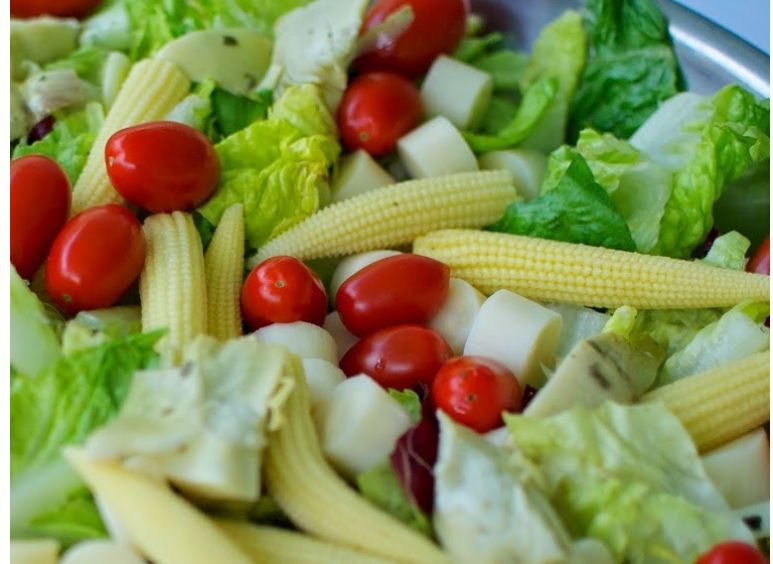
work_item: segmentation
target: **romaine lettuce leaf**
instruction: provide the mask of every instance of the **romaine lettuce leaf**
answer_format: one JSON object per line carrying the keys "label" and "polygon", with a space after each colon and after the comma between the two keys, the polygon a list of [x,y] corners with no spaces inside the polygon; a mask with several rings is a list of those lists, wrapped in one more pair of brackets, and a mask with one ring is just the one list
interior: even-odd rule
{"label": "romaine lettuce leaf", "polygon": [[84,109],[57,120],[52,130],[43,138],[31,144],[23,140],[17,145],[13,152],[13,158],[31,154],[41,154],[56,160],[67,174],[71,184],[75,183],[84,166],[90,150],[104,119],[104,112],[102,106],[95,101],[86,105]]}
{"label": "romaine lettuce leaf", "polygon": [[637,335],[646,335],[653,339],[667,357],[679,350],[683,349],[695,336],[701,329],[718,320],[721,316],[721,311],[712,309],[694,309],[676,310],[641,310],[637,315],[633,333]]}
{"label": "romaine lettuce leaf", "polygon": [[502,34],[494,32],[480,37],[470,37],[464,38],[453,55],[456,59],[475,67],[488,73],[492,76],[495,92],[516,93],[520,91],[520,80],[529,63],[529,58],[527,54],[507,48]]}
{"label": "romaine lettuce leaf", "polygon": [[610,132],[620,138],[628,138],[657,108],[659,103],[684,89],[684,82],[668,31],[668,23],[654,0],[587,0],[586,23],[589,35],[590,51],[580,85],[572,104],[571,119],[574,135],[583,128],[592,127],[603,132]]}
{"label": "romaine lettuce leaf", "polygon": [[744,270],[747,261],[746,254],[750,246],[750,241],[745,237],[736,231],[731,231],[716,238],[713,242],[707,254],[702,260],[707,263],[718,267],[739,270]]}
{"label": "romaine lettuce leaf", "polygon": [[582,156],[576,154],[555,188],[535,199],[528,202],[517,202],[510,205],[503,218],[489,228],[490,230],[583,244],[633,251],[635,243],[623,218],[615,209],[605,190],[595,182],[591,171]]}
{"label": "romaine lettuce leaf", "polygon": [[258,121],[225,139],[216,145],[221,167],[221,181],[215,195],[197,211],[206,219],[216,226],[226,208],[235,203],[244,204],[246,236],[251,246],[256,249],[268,240],[314,213],[329,197],[329,172],[340,152],[335,124],[322,101],[319,91],[312,85],[288,88],[270,110],[268,119]]}
{"label": "romaine lettuce leaf", "polygon": [[730,511],[721,495],[706,474],[692,440],[676,418],[661,404],[626,406],[608,403],[595,410],[576,408],[548,418],[538,419],[517,415],[505,415],[506,422],[520,451],[532,464],[536,465],[544,478],[544,490],[574,537],[591,537],[603,541],[618,561],[641,563],[694,562],[697,556],[718,542],[732,539],[753,542],[753,537],[741,520]]}
{"label": "romaine lettuce leaf", "polygon": [[66,543],[104,534],[97,512],[87,490],[61,456],[60,450],[64,445],[81,443],[90,433],[117,413],[126,394],[134,371],[153,365],[158,358],[153,348],[161,333],[135,335],[76,352],[60,359],[33,377],[17,375],[12,379],[10,407],[11,527],[12,537],[53,535]]}

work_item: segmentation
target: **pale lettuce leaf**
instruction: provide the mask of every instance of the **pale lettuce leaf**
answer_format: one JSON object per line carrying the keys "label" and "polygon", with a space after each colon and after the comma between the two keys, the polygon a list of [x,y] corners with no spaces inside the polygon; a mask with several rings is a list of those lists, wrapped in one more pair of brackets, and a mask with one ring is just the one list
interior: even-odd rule
{"label": "pale lettuce leaf", "polygon": [[713,242],[707,254],[702,260],[707,263],[717,267],[738,270],[744,270],[747,262],[746,254],[750,247],[751,243],[748,239],[736,231],[731,231],[716,238]]}

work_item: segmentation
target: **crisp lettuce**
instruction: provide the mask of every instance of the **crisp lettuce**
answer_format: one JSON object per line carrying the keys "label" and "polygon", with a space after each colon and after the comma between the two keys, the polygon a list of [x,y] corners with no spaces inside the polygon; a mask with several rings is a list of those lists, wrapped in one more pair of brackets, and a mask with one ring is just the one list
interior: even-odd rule
{"label": "crisp lettuce", "polygon": [[63,357],[33,377],[18,375],[12,379],[10,405],[11,537],[40,536],[54,536],[66,543],[105,534],[89,492],[61,457],[60,450],[64,445],[81,443],[90,433],[117,413],[126,394],[134,371],[153,365],[158,360],[154,348],[160,333],[134,335],[116,340]]}
{"label": "crisp lettuce", "polygon": [[312,85],[288,88],[270,110],[268,119],[258,121],[225,139],[216,146],[221,166],[221,183],[214,196],[198,211],[207,220],[216,226],[226,208],[235,203],[244,204],[246,237],[251,246],[256,249],[268,240],[314,213],[329,197],[329,172],[340,152],[335,124],[322,101],[319,91]]}
{"label": "crisp lettuce", "polygon": [[718,542],[732,539],[753,542],[753,537],[741,520],[730,511],[721,495],[706,474],[692,440],[678,421],[662,404],[627,406],[608,403],[595,410],[576,408],[548,418],[538,419],[517,415],[505,415],[506,422],[520,451],[532,465],[536,465],[544,479],[543,489],[574,537],[591,537],[603,541],[617,560],[634,563],[673,562],[693,562],[697,556]]}
{"label": "crisp lettuce", "polygon": [[615,209],[605,190],[594,181],[593,175],[583,158],[576,154],[555,188],[535,199],[528,202],[517,202],[510,205],[503,218],[489,228],[490,230],[583,244],[626,250],[635,250],[635,243],[623,218]]}
{"label": "crisp lettuce", "polygon": [[494,92],[514,93],[520,91],[520,80],[529,63],[529,57],[525,53],[510,49],[505,46],[504,36],[497,32],[494,32],[480,37],[470,37],[464,38],[453,55],[456,59],[475,67],[488,73],[492,76]]}
{"label": "crisp lettuce", "polygon": [[411,389],[398,390],[394,389],[389,389],[388,391],[390,396],[398,402],[410,415],[415,424],[422,420],[422,408],[421,401],[417,393]]}
{"label": "crisp lettuce", "polygon": [[757,101],[751,93],[738,86],[732,85],[724,88],[708,99],[692,94],[680,96],[663,105],[631,139],[631,144],[673,172],[673,190],[664,210],[658,241],[652,252],[669,256],[686,257],[704,240],[713,224],[713,207],[727,184],[739,178],[756,165],[770,158],[770,130],[769,103]]}
{"label": "crisp lettuce", "polygon": [[636,317],[633,334],[651,337],[667,357],[682,349],[693,339],[698,332],[708,325],[717,321],[721,316],[721,311],[712,309],[695,309],[681,310],[676,309],[672,310],[641,310]]}
{"label": "crisp lettuce", "polygon": [[41,154],[49,157],[57,161],[66,173],[71,183],[75,183],[83,168],[93,143],[104,119],[104,111],[100,103],[93,102],[86,105],[83,110],[72,113],[61,119],[57,120],[51,132],[42,139],[28,145],[24,140],[17,145],[13,152],[13,158],[31,154]]}
{"label": "crisp lettuce", "polygon": [[738,270],[744,270],[747,261],[746,254],[750,246],[750,241],[745,237],[736,231],[731,231],[716,238],[713,242],[707,254],[702,260],[707,263],[717,267]]}
{"label": "crisp lettuce", "polygon": [[51,320],[46,314],[44,306],[27,284],[19,275],[12,265],[10,271],[10,331],[11,335],[10,356],[12,368],[23,374],[33,376],[45,367],[58,359],[61,355],[61,348],[55,328]]}
{"label": "crisp lettuce", "polygon": [[585,16],[589,37],[589,54],[580,85],[572,103],[571,116],[572,127],[575,133],[584,128],[591,127],[603,132],[610,132],[621,138],[628,138],[657,108],[659,103],[684,89],[683,79],[668,31],[668,23],[654,0],[587,0]]}
{"label": "crisp lettuce", "polygon": [[62,347],[64,354],[68,355],[77,350],[85,349],[100,345],[112,339],[120,339],[142,331],[141,322],[140,308],[136,306],[116,306],[110,308],[82,311],[66,323],[62,336]]}

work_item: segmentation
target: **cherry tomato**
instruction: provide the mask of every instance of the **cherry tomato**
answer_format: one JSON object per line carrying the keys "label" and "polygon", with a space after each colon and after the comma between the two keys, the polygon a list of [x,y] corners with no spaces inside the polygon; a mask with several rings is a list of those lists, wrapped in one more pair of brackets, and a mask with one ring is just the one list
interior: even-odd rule
{"label": "cherry tomato", "polygon": [[382,40],[375,49],[362,54],[355,62],[355,68],[361,72],[380,70],[396,72],[413,79],[426,71],[439,54],[453,52],[459,44],[465,32],[467,12],[465,0],[377,0],[369,10],[364,19],[362,31],[366,31],[385,20],[393,13],[407,4],[413,10],[414,19],[404,32],[395,38]]}
{"label": "cherry tomato", "polygon": [[87,209],[70,219],[55,239],[47,260],[45,276],[47,290],[54,303],[65,313],[75,313],[82,310],[110,307],[120,298],[138,277],[143,267],[146,253],[146,244],[141,225],[135,216],[124,207],[116,204],[110,204]]}
{"label": "cherry tomato", "polygon": [[398,139],[417,126],[422,116],[422,110],[419,92],[411,82],[396,74],[379,72],[362,75],[352,81],[346,91],[338,110],[337,119],[342,139],[347,148],[353,151],[363,149],[374,156],[384,155],[394,150]]}
{"label": "cherry tomato", "polygon": [[401,254],[377,261],[354,274],[341,285],[336,295],[336,307],[342,322],[350,332],[358,336],[363,336],[383,328],[399,324],[412,323],[420,324],[429,320],[442,306],[448,294],[450,271],[448,266],[431,258],[410,254]]}
{"label": "cherry tomato", "polygon": [[299,321],[304,321],[322,326],[327,313],[327,299],[323,284],[310,268],[294,257],[280,256],[267,259],[256,266],[247,277],[242,288],[241,299],[242,315],[252,331],[273,323],[289,323]]}
{"label": "cherry tomato", "polygon": [[432,385],[431,393],[434,404],[456,421],[481,433],[489,431],[502,426],[502,411],[516,412],[520,409],[522,401],[522,392],[518,381],[511,371],[501,364],[491,359],[477,356],[455,357],[448,361],[438,372]]}
{"label": "cherry tomato", "polygon": [[363,373],[367,374],[385,388],[392,388],[400,390],[413,387],[420,383],[430,384],[436,373],[452,354],[451,349],[442,336],[428,328],[416,325],[401,325],[380,330],[358,341],[341,359],[340,367],[348,377]]}
{"label": "cherry tomato", "polygon": [[760,245],[746,267],[746,271],[761,274],[770,275],[770,237],[768,236]]}
{"label": "cherry tomato", "polygon": [[730,541],[716,545],[709,551],[699,557],[695,564],[767,564],[768,560],[758,549],[751,545],[742,542],[734,541]]}
{"label": "cherry tomato", "polygon": [[71,191],[69,181],[60,166],[50,158],[39,155],[29,155],[11,161],[10,168],[10,259],[21,277],[29,279],[33,276],[44,260],[56,235],[64,224],[69,212]]}
{"label": "cherry tomato", "polygon": [[219,180],[220,168],[218,158],[210,141],[198,130],[183,124],[172,122],[153,122],[130,127],[116,132],[108,141],[104,150],[108,176],[116,190],[129,202],[154,213],[193,209],[201,204],[211,196]]}
{"label": "cherry tomato", "polygon": [[60,17],[85,17],[90,13],[99,5],[101,0],[11,0],[10,5],[10,12],[12,17],[21,18],[30,18],[45,15]]}

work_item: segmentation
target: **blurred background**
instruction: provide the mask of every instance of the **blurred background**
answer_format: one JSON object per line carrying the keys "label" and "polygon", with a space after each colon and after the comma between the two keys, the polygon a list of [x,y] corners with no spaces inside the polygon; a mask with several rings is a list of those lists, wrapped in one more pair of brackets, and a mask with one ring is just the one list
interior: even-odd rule
{"label": "blurred background", "polygon": [[676,1],[723,26],[764,52],[770,55],[770,0],[678,0]]}

